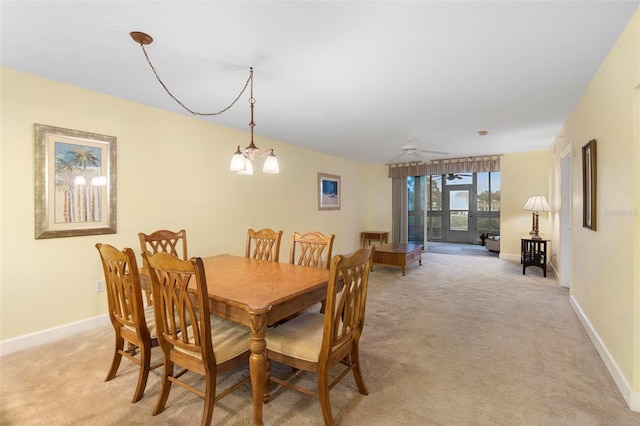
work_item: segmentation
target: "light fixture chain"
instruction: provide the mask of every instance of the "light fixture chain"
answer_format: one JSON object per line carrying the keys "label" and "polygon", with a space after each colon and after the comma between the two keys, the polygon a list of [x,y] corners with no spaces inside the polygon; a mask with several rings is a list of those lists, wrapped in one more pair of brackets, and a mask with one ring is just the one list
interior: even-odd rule
{"label": "light fixture chain", "polygon": [[248,79],[243,88],[236,98],[232,102],[232,103],[223,109],[217,112],[205,113],[198,112],[193,110],[189,108],[174,96],[164,83],[159,76],[148,55],[145,48],[143,43],[139,43],[147,61],[155,76],[157,80],[164,89],[169,96],[183,108],[187,111],[193,115],[202,116],[215,116],[223,113],[227,111],[234,106],[246,90],[250,82],[252,86],[253,72],[252,68]]}

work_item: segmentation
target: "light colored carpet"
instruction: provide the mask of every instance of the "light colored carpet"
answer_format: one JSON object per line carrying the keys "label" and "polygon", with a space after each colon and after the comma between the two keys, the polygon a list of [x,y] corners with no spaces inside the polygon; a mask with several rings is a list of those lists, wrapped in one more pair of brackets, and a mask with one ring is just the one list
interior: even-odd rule
{"label": "light colored carpet", "polygon": [[[330,392],[336,423],[343,425],[639,425],[640,414],[629,410],[568,303],[569,290],[559,287],[553,277],[542,278],[542,271],[530,267],[524,277],[519,264],[493,258],[424,253],[422,266],[412,265],[404,278],[398,269],[377,266],[371,276],[364,333],[361,343],[361,354],[369,396],[360,395],[350,375]],[[203,406],[202,399],[174,385],[165,411],[156,417],[150,416],[159,391],[159,369],[151,373],[143,399],[134,405],[130,403],[137,375],[134,364],[124,361],[115,380],[103,382],[110,363],[113,330],[103,328],[1,358],[0,424],[7,425],[76,425],[157,424],[178,425],[199,424]],[[319,401],[286,389],[276,389],[264,410],[265,425],[323,425]],[[215,405],[213,425],[248,425],[252,423],[251,389],[249,383]],[[230,379],[249,372],[244,367],[223,378],[218,386],[225,386]],[[274,364],[273,371],[280,375],[292,372]],[[299,380],[300,384],[314,386],[310,375]]]}

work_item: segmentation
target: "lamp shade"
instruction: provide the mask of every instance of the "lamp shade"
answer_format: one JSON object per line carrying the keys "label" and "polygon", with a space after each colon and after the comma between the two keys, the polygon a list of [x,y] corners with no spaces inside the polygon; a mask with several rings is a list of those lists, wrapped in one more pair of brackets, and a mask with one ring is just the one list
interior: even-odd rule
{"label": "lamp shade", "polygon": [[265,160],[263,167],[263,172],[266,173],[275,174],[279,173],[279,165],[278,161],[276,157],[273,153],[273,150],[267,157]]}
{"label": "lamp shade", "polygon": [[244,167],[243,169],[238,171],[238,174],[245,175],[253,175],[253,168],[251,160],[245,158]]}
{"label": "lamp shade", "polygon": [[522,209],[528,211],[533,211],[537,212],[546,211],[552,211],[544,196],[533,196],[528,199],[526,204],[524,205]]}
{"label": "lamp shade", "polygon": [[238,146],[237,150],[234,154],[231,161],[230,166],[230,171],[232,171],[237,172],[245,169],[245,158],[244,154],[240,151],[240,146]]}

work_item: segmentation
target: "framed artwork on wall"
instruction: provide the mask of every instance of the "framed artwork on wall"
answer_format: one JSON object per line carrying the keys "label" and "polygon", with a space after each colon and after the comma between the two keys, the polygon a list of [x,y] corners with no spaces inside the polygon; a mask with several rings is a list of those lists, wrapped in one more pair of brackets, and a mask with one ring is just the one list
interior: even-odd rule
{"label": "framed artwork on wall", "polygon": [[322,173],[318,173],[318,210],[339,210],[341,203],[341,189],[340,176]]}
{"label": "framed artwork on wall", "polygon": [[596,141],[594,138],[582,147],[582,161],[583,183],[583,227],[596,231],[597,217],[597,166]]}
{"label": "framed artwork on wall", "polygon": [[116,233],[116,137],[97,134],[39,124],[35,124],[35,237],[39,239]]}

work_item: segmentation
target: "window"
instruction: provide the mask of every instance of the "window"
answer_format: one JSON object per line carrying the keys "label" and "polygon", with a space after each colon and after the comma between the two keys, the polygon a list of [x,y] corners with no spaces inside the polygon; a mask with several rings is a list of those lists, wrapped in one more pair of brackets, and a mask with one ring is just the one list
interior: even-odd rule
{"label": "window", "polygon": [[481,172],[476,174],[476,186],[477,190],[476,194],[477,204],[477,238],[482,234],[490,233],[499,234],[500,230],[500,172]]}
{"label": "window", "polygon": [[424,238],[424,226],[425,186],[428,179],[426,176],[407,177],[408,199],[408,240],[411,242],[422,243]]}
{"label": "window", "polygon": [[[480,172],[476,173],[457,173],[438,175],[407,177],[408,203],[408,242],[423,243],[425,227],[429,241],[447,241],[451,231],[468,231],[470,239],[474,239],[477,244],[481,242],[480,235],[488,233],[500,234],[500,172]],[[447,205],[443,205],[444,193],[446,189],[449,196]],[[471,185],[472,192],[462,187],[457,188],[458,185]],[[425,224],[425,210],[427,218]]]}
{"label": "window", "polygon": [[428,209],[427,220],[427,233],[429,241],[443,241],[443,216],[442,175],[432,175],[430,176],[425,176],[427,182],[426,187],[428,189],[427,194],[428,199],[427,202]]}

